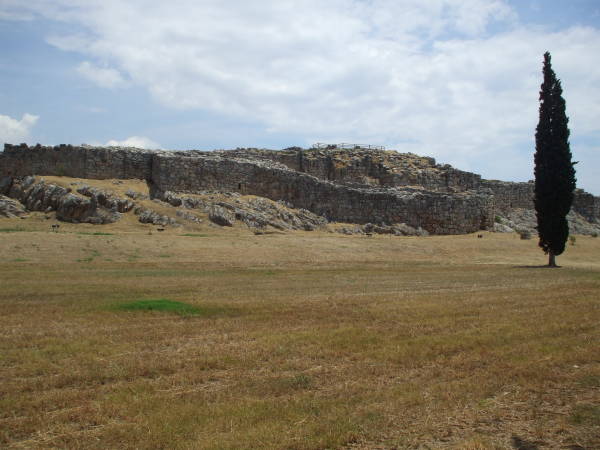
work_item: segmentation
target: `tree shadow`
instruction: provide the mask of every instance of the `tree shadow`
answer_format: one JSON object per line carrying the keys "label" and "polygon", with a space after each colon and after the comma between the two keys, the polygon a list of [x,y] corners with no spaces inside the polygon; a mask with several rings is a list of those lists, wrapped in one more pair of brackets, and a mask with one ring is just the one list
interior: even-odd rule
{"label": "tree shadow", "polygon": [[513,266],[513,268],[520,269],[552,269],[561,268],[561,266],[555,266],[553,267],[546,264],[544,265],[525,265]]}

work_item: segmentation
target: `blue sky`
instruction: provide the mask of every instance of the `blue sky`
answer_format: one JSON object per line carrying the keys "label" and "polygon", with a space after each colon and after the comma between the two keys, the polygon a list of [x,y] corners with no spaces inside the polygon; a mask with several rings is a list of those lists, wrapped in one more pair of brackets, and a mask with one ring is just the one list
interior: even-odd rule
{"label": "blue sky", "polygon": [[577,164],[579,186],[600,196],[600,66],[596,61],[600,51],[600,3],[596,0],[327,0],[266,0],[254,2],[235,0],[128,0],[0,0],[0,141],[14,143],[128,144],[152,148],[195,149],[307,146],[315,142],[357,142],[383,145],[391,149],[436,157],[438,161],[491,178],[522,181],[532,178],[532,163],[542,56],[547,49],[553,54],[553,66],[563,84],[572,133],[571,146]]}

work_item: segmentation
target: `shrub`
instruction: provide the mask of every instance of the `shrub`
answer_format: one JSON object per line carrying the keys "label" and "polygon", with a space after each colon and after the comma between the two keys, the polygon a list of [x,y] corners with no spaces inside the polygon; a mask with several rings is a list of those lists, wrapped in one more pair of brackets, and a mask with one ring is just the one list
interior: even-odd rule
{"label": "shrub", "polygon": [[532,238],[531,232],[528,230],[518,230],[517,232],[522,240],[528,240]]}

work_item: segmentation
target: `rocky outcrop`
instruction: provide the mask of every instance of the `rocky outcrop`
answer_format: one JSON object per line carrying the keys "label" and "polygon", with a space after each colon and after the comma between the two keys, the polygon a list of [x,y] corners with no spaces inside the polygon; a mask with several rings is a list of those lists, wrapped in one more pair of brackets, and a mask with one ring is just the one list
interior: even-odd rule
{"label": "rocky outcrop", "polygon": [[147,208],[139,207],[134,210],[134,212],[138,217],[139,222],[142,223],[165,226],[169,225],[174,226],[181,226],[178,222],[172,218],[166,215],[162,215],[155,211]]}
{"label": "rocky outcrop", "polygon": [[77,189],[78,193],[90,198],[92,198],[100,205],[109,210],[125,213],[133,209],[134,203],[128,199],[124,199],[113,196],[111,193],[103,190],[94,188],[87,185],[83,185]]}
{"label": "rocky outcrop", "polygon": [[47,212],[55,211],[57,219],[68,222],[102,224],[115,222],[121,217],[117,210],[110,210],[100,205],[97,196],[93,195],[89,198],[72,194],[71,189],[51,184],[46,184],[43,180],[38,181],[33,177],[26,177],[22,179],[17,179],[10,177],[5,177],[1,183],[3,191],[11,198],[19,201],[26,210]]}
{"label": "rocky outcrop", "polygon": [[[534,210],[530,209],[517,208],[507,212],[506,215],[496,217],[496,223],[494,226],[494,231],[499,232],[513,232],[528,231],[533,235],[537,234],[537,218]],[[571,211],[567,216],[570,234],[589,235],[596,236],[600,234],[600,223],[591,222],[575,211]]]}
{"label": "rocky outcrop", "polygon": [[21,203],[16,200],[10,198],[0,194],[0,217],[13,218],[25,216],[27,212],[25,208]]}
{"label": "rocky outcrop", "polygon": [[[220,226],[233,226],[237,220],[254,229],[262,229],[270,227],[280,230],[298,230],[311,231],[325,228],[328,222],[325,218],[304,209],[296,209],[291,205],[282,201],[276,202],[264,198],[256,197],[244,198],[236,193],[226,193],[219,195],[205,193],[201,196],[179,196],[169,191],[162,193],[154,190],[154,195],[159,195],[158,199],[177,207],[181,206],[186,209],[198,209],[207,214],[210,221]],[[190,214],[178,209],[177,215],[184,218],[189,217]],[[201,221],[196,217],[192,215],[191,221]]]}
{"label": "rocky outcrop", "polygon": [[384,225],[383,226],[369,223],[363,225],[343,226],[334,228],[334,231],[340,233],[350,235],[358,234],[363,235],[382,234],[386,234],[398,236],[427,236],[428,232],[420,228],[416,229],[405,224],[395,224],[390,226]]}
{"label": "rocky outcrop", "polygon": [[177,210],[176,212],[176,216],[186,221],[192,222],[194,223],[198,223],[198,224],[203,222],[203,220],[195,214],[182,210]]}
{"label": "rocky outcrop", "polygon": [[63,221],[75,223],[82,223],[103,224],[116,222],[120,217],[120,213],[101,208],[94,197],[87,199],[69,193],[58,200],[56,212],[56,218]]}
{"label": "rocky outcrop", "polygon": [[235,222],[235,215],[233,211],[227,209],[220,205],[212,205],[209,209],[208,214],[209,220],[214,223],[221,226],[225,226],[232,227]]}

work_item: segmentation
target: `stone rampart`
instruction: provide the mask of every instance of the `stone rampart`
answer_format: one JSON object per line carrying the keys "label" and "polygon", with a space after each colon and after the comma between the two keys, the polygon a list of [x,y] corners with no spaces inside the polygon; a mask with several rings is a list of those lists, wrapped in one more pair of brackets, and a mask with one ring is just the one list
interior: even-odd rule
{"label": "stone rampart", "polygon": [[3,153],[0,153],[0,174],[5,175],[23,176],[30,175],[44,175],[65,176],[81,178],[102,179],[118,178],[123,179],[151,179],[152,157],[157,152],[128,148],[80,147],[68,145],[49,147],[40,145],[29,147],[23,144],[17,146],[6,144]]}
{"label": "stone rampart", "polygon": [[242,149],[219,152],[225,157],[250,157],[254,159],[276,161],[295,171],[310,174],[320,179],[332,181],[338,184],[389,187],[420,187],[430,191],[453,192],[477,189],[481,183],[480,175],[459,170],[447,165],[437,165],[434,158],[418,156],[413,154],[391,151],[364,149],[349,150],[333,149],[310,149],[293,148],[280,151],[253,149]]}
{"label": "stone rampart", "polygon": [[505,214],[509,211],[516,208],[527,209],[533,209],[534,187],[534,183],[528,183],[506,182],[494,180],[482,180],[481,188],[490,190],[494,197],[495,207],[499,213]]}
{"label": "stone rampart", "polygon": [[589,221],[595,223],[600,223],[600,197],[597,197],[578,188],[575,192],[573,205],[573,209],[584,217]]}
{"label": "stone rampart", "polygon": [[[415,228],[422,227],[431,233],[442,234],[465,233],[492,226],[495,214],[504,214],[515,208],[533,209],[533,183],[514,183],[482,179],[479,175],[436,164],[434,159],[387,151],[368,150],[350,150],[292,149],[277,151],[249,149],[207,152],[196,151],[176,152],[110,147],[36,146],[5,145],[4,153],[0,153],[0,175],[51,175],[98,179],[146,179],[157,190],[192,193],[207,190],[229,191],[266,197],[275,200],[284,200],[335,221],[357,223],[405,223]],[[579,189],[576,193],[573,209],[591,221],[600,222],[600,199]]]}
{"label": "stone rampart", "polygon": [[493,226],[493,200],[491,196],[468,192],[454,195],[418,190],[376,189],[354,188],[319,179],[311,175],[291,170],[284,166],[274,166],[261,161],[237,159],[225,159],[210,154],[182,157],[176,154],[155,155],[153,166],[153,184],[157,190],[194,193],[203,190],[220,190],[238,192],[289,202],[296,207],[304,208],[334,221],[357,223],[405,223],[415,228],[420,227],[434,234],[456,234],[476,231]]}

